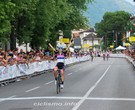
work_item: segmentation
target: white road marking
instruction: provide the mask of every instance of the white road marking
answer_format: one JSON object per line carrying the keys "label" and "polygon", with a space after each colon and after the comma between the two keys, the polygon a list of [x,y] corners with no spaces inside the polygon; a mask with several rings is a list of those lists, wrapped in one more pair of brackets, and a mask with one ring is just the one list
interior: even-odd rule
{"label": "white road marking", "polygon": [[[85,98],[83,97],[62,97],[52,96],[38,97],[27,97],[15,98],[13,98],[17,96],[10,96],[12,97],[4,98],[0,98],[0,102],[5,101],[9,101],[24,100],[36,100],[40,99],[38,100],[45,99],[51,99],[66,100],[80,100]],[[135,102],[135,98],[109,98],[95,97],[87,97],[86,100],[91,100],[92,101],[94,100],[99,101],[128,101]]]}
{"label": "white road marking", "polygon": [[94,97],[96,98],[92,97],[94,98],[90,97],[86,99],[89,100],[93,100],[106,101],[135,101],[135,98],[106,98]]}
{"label": "white road marking", "polygon": [[83,97],[62,97],[50,96],[47,96],[43,97],[28,97],[14,98],[0,98],[0,100],[29,100],[40,99],[38,100],[43,99],[71,99],[69,100],[73,99],[71,100],[77,99],[81,99]]}
{"label": "white road marking", "polygon": [[68,76],[73,74],[74,73],[70,73],[66,75],[68,75]]}
{"label": "white road marking", "polygon": [[16,95],[12,95],[14,96],[11,96],[7,98],[1,98],[0,102],[2,102],[12,98],[16,97]]}
{"label": "white road marking", "polygon": [[51,81],[44,84],[46,84],[46,85],[50,84],[54,82],[54,80]]}
{"label": "white road marking", "polygon": [[24,92],[30,92],[39,88],[41,87],[39,86],[34,88],[33,88],[26,91]]}
{"label": "white road marking", "polygon": [[113,61],[110,66],[109,64],[109,66],[103,74],[98,80],[87,92],[83,97],[72,109],[73,110],[77,110],[80,106],[88,97],[91,93],[101,81],[104,77],[110,68],[113,63]]}

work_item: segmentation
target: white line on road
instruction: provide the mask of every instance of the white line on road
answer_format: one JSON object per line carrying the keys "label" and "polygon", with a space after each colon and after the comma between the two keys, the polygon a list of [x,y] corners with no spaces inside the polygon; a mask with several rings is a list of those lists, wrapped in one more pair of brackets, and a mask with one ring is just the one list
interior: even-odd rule
{"label": "white line on road", "polygon": [[2,102],[12,98],[16,97],[16,95],[12,95],[14,96],[11,96],[7,98],[1,98],[0,102]]}
{"label": "white line on road", "polygon": [[68,76],[73,74],[74,73],[70,73],[66,75],[68,75]]}
{"label": "white line on road", "polygon": [[[57,96],[59,97],[55,96],[51,96],[37,97],[27,97],[15,98],[13,98],[17,96],[11,96],[13,97],[5,98],[0,98],[0,102],[4,101],[8,101],[23,100],[35,100],[48,99],[52,99],[67,100],[80,100],[85,98],[83,97],[61,97]],[[87,97],[86,100],[88,100],[95,101],[93,100],[98,101],[128,101],[135,102],[135,98],[109,98],[95,97]]]}
{"label": "white line on road", "polygon": [[101,81],[104,77],[110,68],[113,63],[113,61],[110,66],[109,64],[109,66],[103,74],[98,80],[87,92],[83,97],[72,109],[73,110],[77,110],[83,102],[87,99],[90,94],[96,87]]}
{"label": "white line on road", "polygon": [[34,88],[33,88],[26,91],[24,92],[30,92],[39,88],[41,87],[39,86]]}
{"label": "white line on road", "polygon": [[46,85],[50,84],[54,82],[54,80],[51,81],[44,84],[46,84]]}
{"label": "white line on road", "polygon": [[69,100],[73,99],[72,100],[78,99],[82,99],[82,97],[64,97],[50,96],[47,96],[43,97],[28,97],[14,98],[0,98],[0,100],[29,100],[40,99],[38,100],[43,99],[71,99]]}
{"label": "white line on road", "polygon": [[92,97],[94,98],[90,97],[86,99],[89,100],[93,100],[106,101],[135,101],[135,98],[106,98],[94,97],[96,98]]}

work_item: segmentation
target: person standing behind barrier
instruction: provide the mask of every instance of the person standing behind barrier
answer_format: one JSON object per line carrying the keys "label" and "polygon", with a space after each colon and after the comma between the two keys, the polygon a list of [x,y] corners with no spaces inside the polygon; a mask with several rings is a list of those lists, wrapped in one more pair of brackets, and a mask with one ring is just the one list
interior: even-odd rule
{"label": "person standing behind barrier", "polygon": [[17,57],[18,51],[16,50],[14,51],[13,52],[13,58],[16,59]]}
{"label": "person standing behind barrier", "polygon": [[36,54],[33,60],[36,62],[41,62],[41,60],[40,53],[38,52],[36,52]]}
{"label": "person standing behind barrier", "polygon": [[94,52],[90,51],[91,61],[93,61],[94,57],[93,53]]}
{"label": "person standing behind barrier", "polygon": [[103,57],[104,62],[105,60],[106,54],[104,52],[103,55],[102,54]]}
{"label": "person standing behind barrier", "polygon": [[23,64],[27,61],[23,58],[23,54],[22,53],[18,53],[17,57],[16,58],[17,64]]}
{"label": "person standing behind barrier", "polygon": [[3,56],[0,55],[0,66],[7,66],[7,62],[5,61]]}
{"label": "person standing behind barrier", "polygon": [[0,51],[1,64],[0,65],[3,66],[7,66],[6,56],[6,52],[3,50]]}
{"label": "person standing behind barrier", "polygon": [[8,64],[12,66],[13,65],[17,62],[16,61],[13,57],[14,56],[12,52],[9,52],[7,58],[7,60]]}
{"label": "person standing behind barrier", "polygon": [[107,52],[106,55],[107,60],[108,60],[110,55],[109,56],[109,52]]}

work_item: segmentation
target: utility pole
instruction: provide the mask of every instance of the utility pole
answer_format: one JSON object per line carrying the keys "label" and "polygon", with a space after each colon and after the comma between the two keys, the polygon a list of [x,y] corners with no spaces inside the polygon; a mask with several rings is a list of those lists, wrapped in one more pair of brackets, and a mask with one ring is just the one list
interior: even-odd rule
{"label": "utility pole", "polygon": [[94,46],[94,35],[92,33],[92,51],[94,48],[93,49]]}
{"label": "utility pole", "polygon": [[115,33],[116,41],[116,48],[118,45],[118,32]]}

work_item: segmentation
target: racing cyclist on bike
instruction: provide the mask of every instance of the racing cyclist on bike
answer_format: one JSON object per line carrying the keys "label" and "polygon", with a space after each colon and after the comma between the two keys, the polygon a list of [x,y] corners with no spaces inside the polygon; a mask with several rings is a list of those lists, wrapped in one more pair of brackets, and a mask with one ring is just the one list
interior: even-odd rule
{"label": "racing cyclist on bike", "polygon": [[65,56],[63,52],[63,47],[58,47],[59,50],[57,51],[59,51],[56,55],[57,64],[56,65],[54,68],[54,72],[55,82],[56,85],[57,76],[57,72],[59,68],[60,69],[62,82],[61,87],[62,90],[64,87],[64,66],[65,60]]}

